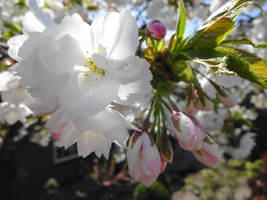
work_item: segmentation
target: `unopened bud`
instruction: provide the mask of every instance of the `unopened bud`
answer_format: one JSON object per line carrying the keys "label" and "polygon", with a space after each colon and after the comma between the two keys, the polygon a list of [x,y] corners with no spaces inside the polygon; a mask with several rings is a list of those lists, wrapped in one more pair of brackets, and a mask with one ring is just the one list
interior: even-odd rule
{"label": "unopened bud", "polygon": [[174,133],[181,147],[184,149],[192,152],[200,150],[202,146],[202,144],[206,136],[206,131],[205,133],[204,129],[196,119],[192,117],[191,118],[185,114],[181,112],[173,111],[172,114],[172,122]]}
{"label": "unopened bud", "polygon": [[161,159],[160,154],[155,144],[150,138],[147,132],[142,132],[140,135],[140,132],[135,132],[133,136],[130,138],[129,143],[127,149],[127,155],[129,171],[130,175],[137,181],[141,181],[144,185],[149,186],[156,180],[158,176],[161,172]]}
{"label": "unopened bud", "polygon": [[196,159],[204,165],[210,167],[216,167],[219,163],[221,159],[222,155],[222,152],[215,143],[212,143],[204,142],[202,148],[198,151],[193,153]]}
{"label": "unopened bud", "polygon": [[155,20],[153,21],[148,24],[147,23],[146,34],[150,37],[154,39],[159,40],[160,40],[164,38],[166,34],[166,28],[164,24],[157,20]]}

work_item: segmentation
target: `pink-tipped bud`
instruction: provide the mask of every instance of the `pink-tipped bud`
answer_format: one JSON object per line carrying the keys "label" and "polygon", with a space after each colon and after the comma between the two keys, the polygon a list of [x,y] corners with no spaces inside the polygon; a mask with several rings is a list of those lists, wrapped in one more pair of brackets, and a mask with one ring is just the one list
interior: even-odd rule
{"label": "pink-tipped bud", "polygon": [[172,114],[172,120],[173,130],[176,137],[178,141],[180,146],[184,149],[192,152],[200,150],[202,147],[203,142],[206,136],[206,131],[205,133],[204,129],[196,119],[192,117],[191,118],[183,113],[181,112],[173,111]]}
{"label": "pink-tipped bud", "polygon": [[236,105],[238,101],[237,95],[234,93],[233,93],[229,90],[222,88],[221,91],[222,89],[222,94],[218,93],[217,94],[218,99],[219,99],[224,106],[230,108]]}
{"label": "pink-tipped bud", "polygon": [[222,152],[215,143],[211,144],[206,142],[204,142],[202,148],[200,149],[201,150],[193,153],[193,154],[198,161],[204,165],[210,167],[216,167],[219,163],[221,159],[222,155]]}
{"label": "pink-tipped bud", "polygon": [[157,40],[160,40],[164,38],[166,34],[166,29],[165,25],[158,20],[155,20],[153,21],[148,24],[147,25],[146,30],[146,34],[150,37]]}
{"label": "pink-tipped bud", "polygon": [[131,137],[128,142],[127,149],[127,155],[129,171],[130,175],[137,181],[141,181],[144,185],[149,186],[156,180],[158,176],[161,172],[161,159],[160,154],[155,144],[150,138],[146,132],[141,133],[139,132],[135,132]]}

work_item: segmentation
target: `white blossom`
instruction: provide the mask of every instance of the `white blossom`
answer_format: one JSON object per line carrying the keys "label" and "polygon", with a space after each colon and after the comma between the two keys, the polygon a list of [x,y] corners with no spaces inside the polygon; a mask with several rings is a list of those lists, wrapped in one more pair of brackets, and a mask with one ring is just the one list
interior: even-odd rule
{"label": "white blossom", "polygon": [[[100,129],[108,123],[105,119],[93,127],[84,125],[96,120],[99,113],[107,113],[107,107],[113,102],[125,105],[130,105],[138,100],[142,100],[151,90],[150,80],[152,76],[149,70],[149,64],[144,60],[134,55],[138,45],[138,29],[135,20],[128,10],[121,13],[110,13],[96,20],[90,25],[83,21],[81,17],[77,14],[65,17],[60,24],[56,24],[52,21],[39,10],[34,1],[30,1],[34,14],[38,18],[34,21],[43,24],[38,31],[32,32],[29,28],[23,36],[17,36],[19,49],[16,45],[10,45],[11,56],[19,61],[16,65],[16,70],[22,78],[21,83],[30,90],[29,91],[34,98],[33,104],[37,115],[53,114],[48,123],[48,127],[57,130],[62,126],[67,124],[69,127],[66,134],[60,138],[63,146],[67,146],[71,143],[77,142],[79,153],[85,157],[94,150],[98,156],[103,154],[107,157],[109,150],[111,141],[121,140],[119,132],[117,137],[111,139],[110,127],[107,131]],[[118,125],[114,131],[118,133],[117,129],[125,129]],[[119,119],[114,125],[120,124],[123,119]],[[91,138],[96,138],[93,144]]]}
{"label": "white blossom", "polygon": [[0,105],[0,119],[1,121],[5,121],[9,124],[13,124],[18,121],[24,122],[26,121],[26,117],[32,114],[32,110],[28,107],[31,103],[32,99],[29,93],[20,84],[20,77],[15,75],[9,71],[5,71],[0,73],[0,87],[1,97],[3,101]]}

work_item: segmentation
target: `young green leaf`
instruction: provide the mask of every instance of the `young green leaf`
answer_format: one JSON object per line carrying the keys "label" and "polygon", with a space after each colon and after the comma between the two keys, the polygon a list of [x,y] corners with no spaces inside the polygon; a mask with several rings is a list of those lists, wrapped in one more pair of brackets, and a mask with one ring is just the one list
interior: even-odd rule
{"label": "young green leaf", "polygon": [[242,11],[242,10],[250,4],[250,1],[246,0],[238,0],[234,1],[232,0],[219,9],[219,10],[209,17],[198,30],[194,36],[191,40],[191,42],[192,46],[198,49],[210,49],[214,48],[220,44],[233,30],[235,27],[235,19]]}
{"label": "young green leaf", "polygon": [[189,82],[192,78],[192,71],[191,67],[186,64],[187,63],[183,61],[179,61],[179,60],[175,62],[172,65],[172,69],[176,76],[181,80],[186,81],[184,82]]}
{"label": "young green leaf", "polygon": [[237,74],[241,77],[256,83],[266,88],[267,88],[267,65],[266,61],[260,58],[255,55],[250,53],[243,50],[232,47],[226,46],[219,46],[214,49],[205,51],[201,50],[194,50],[186,52],[187,56],[191,57],[193,61],[204,65],[217,72],[226,74],[231,75]]}
{"label": "young green leaf", "polygon": [[178,16],[178,20],[176,29],[176,33],[173,36],[171,40],[169,45],[169,49],[171,53],[175,51],[181,47],[182,45],[183,36],[185,31],[186,21],[186,16],[185,11],[184,4],[183,0],[179,0],[178,7],[179,5]]}
{"label": "young green leaf", "polygon": [[230,55],[226,60],[226,66],[228,70],[236,72],[239,76],[259,84],[266,88],[267,88],[267,65],[266,61],[260,58],[255,55],[243,50],[232,47],[226,46],[221,46],[216,48],[217,51]]}
{"label": "young green leaf", "polygon": [[176,29],[177,42],[178,41],[182,40],[185,30],[186,22],[186,16],[185,11],[184,4],[183,0],[179,0],[179,10],[178,15],[179,17]]}

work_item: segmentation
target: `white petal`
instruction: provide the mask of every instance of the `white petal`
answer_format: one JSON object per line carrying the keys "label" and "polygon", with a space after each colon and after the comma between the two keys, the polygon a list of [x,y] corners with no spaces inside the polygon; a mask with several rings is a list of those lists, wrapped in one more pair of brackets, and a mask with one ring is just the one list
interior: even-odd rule
{"label": "white petal", "polygon": [[[121,14],[120,15],[120,19],[118,31],[115,38],[112,48],[109,53],[111,58],[116,59],[124,59],[131,55],[134,55],[138,45],[138,28],[136,22],[134,18],[128,10],[127,10]],[[114,30],[113,24],[110,24],[106,29],[106,31],[110,31]]]}
{"label": "white petal", "polygon": [[138,81],[136,82],[135,82],[123,85],[120,85],[119,91],[118,95],[119,99],[116,99],[117,102],[125,105],[130,105],[134,103],[134,102],[138,100],[142,101],[145,96],[152,91],[152,86],[145,81]]}
{"label": "white petal", "polygon": [[75,64],[79,64],[82,65],[85,58],[80,48],[78,41],[69,35],[67,34],[60,39],[61,40],[56,40],[57,38],[53,36],[51,36],[43,37],[39,44],[41,47],[39,52],[38,50],[38,55],[44,67],[49,71],[57,75],[65,73],[70,72],[72,71]]}
{"label": "white petal", "polygon": [[55,24],[46,14],[41,11],[37,4],[35,0],[29,0],[28,5],[28,6],[30,9],[42,24],[47,27],[52,26],[56,25]]}
{"label": "white petal", "polygon": [[112,114],[104,110],[105,111],[102,111],[93,116],[83,116],[73,119],[74,123],[76,126],[81,132],[89,130],[95,132],[101,132],[106,131],[113,128],[118,122],[119,121],[115,118],[114,118]]}
{"label": "white petal", "polygon": [[[41,36],[41,34],[37,32],[34,32],[29,35],[30,36],[23,35],[24,38],[21,39],[25,41],[24,42],[23,45],[18,50],[17,54],[19,58],[18,62],[19,61],[26,58],[30,55],[31,55],[33,51],[34,51],[38,44],[38,42]],[[26,39],[26,40],[24,39],[25,37]]]}
{"label": "white petal", "polygon": [[148,82],[152,79],[152,75],[149,69],[150,66],[148,62],[144,59],[142,59],[136,56],[131,56],[126,59],[125,60],[126,64],[122,65],[121,66],[121,67],[116,70],[110,72],[113,76],[119,79],[121,83],[127,83],[138,80],[143,80]]}
{"label": "white petal", "polygon": [[27,12],[24,17],[23,20],[23,33],[26,34],[24,33],[28,34],[32,32],[42,32],[45,28],[45,26],[34,16],[32,12]]}
{"label": "white petal", "polygon": [[30,115],[33,114],[33,113],[30,108],[25,105],[26,104],[21,103],[18,108],[21,114],[25,116],[25,117]]}
{"label": "white petal", "polygon": [[118,146],[124,147],[126,139],[127,140],[129,136],[129,134],[126,128],[120,125],[117,125],[111,129],[104,132],[105,137],[106,137],[109,142],[115,142],[115,143],[120,145]]}
{"label": "white petal", "polygon": [[9,46],[8,53],[10,57],[17,61],[20,61],[21,59],[21,57],[19,55],[19,50],[27,39],[28,39],[28,36],[26,35],[18,35],[13,37],[8,40],[7,45]]}
{"label": "white petal", "polygon": [[100,80],[94,85],[90,84],[86,84],[86,81],[78,90],[77,86],[70,84],[64,89],[60,95],[60,104],[68,109],[69,112],[73,112],[79,114],[84,114],[93,115],[104,109],[108,105],[115,99],[119,87],[119,83],[107,77],[108,78],[104,78]]}
{"label": "white petal", "polygon": [[77,142],[78,152],[81,156],[85,157],[94,151],[99,158],[102,154],[107,158],[108,158],[109,151],[110,149],[110,145],[102,133],[87,132],[83,132],[79,137]]}
{"label": "white petal", "polygon": [[121,14],[115,13],[110,13],[106,16],[95,20],[92,24],[92,29],[94,33],[95,43],[97,49],[100,44],[104,47],[107,48],[107,52],[110,58],[115,59],[122,60],[126,58],[131,55],[134,55],[138,45],[138,28],[136,24],[135,20],[128,10]]}
{"label": "white petal", "polygon": [[[14,80],[14,79],[16,80],[15,76],[10,72],[8,71],[4,71],[0,73],[0,90],[1,92],[9,90],[11,88],[8,85],[8,83]],[[15,85],[13,88],[16,87]]]}
{"label": "white petal", "polygon": [[94,37],[91,28],[88,23],[84,22],[82,18],[77,14],[73,14],[72,16],[67,16],[63,19],[61,24],[58,25],[58,36],[60,37],[66,34],[68,34],[72,37],[79,41],[80,47],[82,49],[83,53],[86,53],[87,50],[89,55],[91,55],[92,52],[93,54],[94,46]]}

